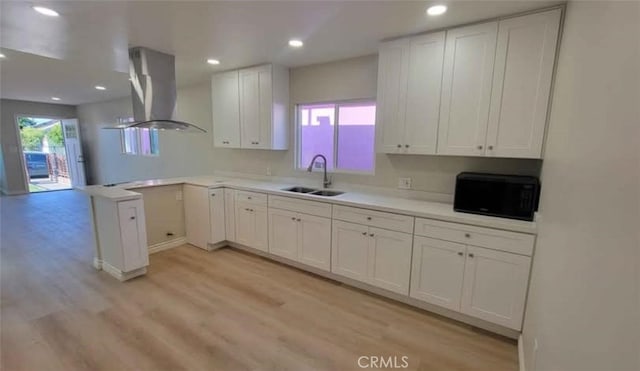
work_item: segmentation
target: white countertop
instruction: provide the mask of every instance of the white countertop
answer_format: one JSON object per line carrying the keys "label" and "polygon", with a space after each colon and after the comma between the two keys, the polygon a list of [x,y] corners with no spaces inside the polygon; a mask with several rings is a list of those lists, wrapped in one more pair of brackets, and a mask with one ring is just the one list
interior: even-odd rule
{"label": "white countertop", "polygon": [[360,192],[345,192],[344,194],[332,197],[327,197],[283,191],[284,189],[298,184],[270,182],[246,179],[209,176],[200,176],[198,177],[189,177],[149,180],[118,184],[112,187],[107,187],[99,185],[80,187],[78,189],[91,196],[102,197],[117,201],[140,198],[141,194],[132,190],[140,188],[169,185],[188,184],[212,188],[219,188],[223,187],[271,194],[330,203],[340,205],[351,206],[452,222],[533,234],[537,233],[536,223],[510,219],[455,212],[452,204],[386,196]]}

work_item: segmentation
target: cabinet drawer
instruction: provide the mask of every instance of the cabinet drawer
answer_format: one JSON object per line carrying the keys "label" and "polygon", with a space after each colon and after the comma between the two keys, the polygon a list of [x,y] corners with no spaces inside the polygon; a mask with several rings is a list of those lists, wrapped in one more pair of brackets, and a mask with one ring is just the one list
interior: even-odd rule
{"label": "cabinet drawer", "polygon": [[252,192],[242,191],[236,191],[236,201],[239,202],[250,203],[256,205],[267,206],[267,195],[265,194]]}
{"label": "cabinet drawer", "polygon": [[269,195],[268,198],[268,203],[270,208],[275,208],[298,212],[306,214],[324,217],[331,218],[331,204],[319,202],[303,200],[287,197],[273,196]]}
{"label": "cabinet drawer", "polygon": [[414,218],[409,216],[403,215],[350,207],[340,206],[333,206],[333,218],[336,219],[351,222],[392,230],[408,233],[413,233],[413,222]]}
{"label": "cabinet drawer", "polygon": [[420,218],[416,218],[415,225],[415,235],[456,242],[524,255],[531,256],[533,251],[535,236],[526,234],[499,230],[465,225]]}

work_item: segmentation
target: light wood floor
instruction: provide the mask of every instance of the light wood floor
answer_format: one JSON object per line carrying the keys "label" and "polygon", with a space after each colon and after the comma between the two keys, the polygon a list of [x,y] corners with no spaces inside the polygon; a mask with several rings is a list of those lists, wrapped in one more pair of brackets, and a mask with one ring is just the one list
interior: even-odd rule
{"label": "light wood floor", "polygon": [[409,369],[434,370],[517,370],[517,350],[514,342],[473,330],[467,326],[248,254],[227,248],[209,253],[188,245],[152,255],[149,274],[123,284],[91,266],[93,253],[85,198],[73,190],[49,193],[1,198],[1,370],[171,370],[186,369],[239,370],[250,369],[307,370],[311,369],[342,370],[358,369],[357,360],[362,356],[408,356]]}

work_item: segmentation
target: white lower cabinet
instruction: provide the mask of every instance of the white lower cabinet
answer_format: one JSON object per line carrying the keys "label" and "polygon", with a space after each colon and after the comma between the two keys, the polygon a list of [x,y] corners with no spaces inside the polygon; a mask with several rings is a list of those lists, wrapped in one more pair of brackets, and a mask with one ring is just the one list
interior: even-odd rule
{"label": "white lower cabinet", "polygon": [[122,252],[122,265],[115,264],[116,268],[120,268],[121,272],[129,272],[147,266],[149,263],[144,208],[142,200],[121,201],[117,203],[118,215],[118,220]]}
{"label": "white lower cabinet", "polygon": [[514,329],[520,329],[522,324],[531,261],[530,257],[487,249],[468,245],[462,296],[461,311],[466,314]]}
{"label": "white lower cabinet", "polygon": [[[410,297],[510,328],[520,330],[522,325],[531,261],[531,257],[523,254],[531,254],[534,241],[524,234],[443,222],[434,222],[427,219],[416,219],[416,233],[429,233],[439,239],[418,235],[414,236]],[[441,240],[444,236],[457,240],[457,242]],[[475,246],[471,243],[482,244],[493,248]]]}
{"label": "white lower cabinet", "polygon": [[462,244],[419,236],[414,236],[410,296],[417,299],[453,310],[460,310],[465,260],[466,246]]}
{"label": "white lower cabinet", "polygon": [[235,235],[236,231],[235,226],[235,205],[236,191],[232,189],[228,189],[224,188],[224,198],[225,220],[225,232],[227,240],[234,242],[236,241]]}
{"label": "white lower cabinet", "polygon": [[269,252],[278,256],[293,260],[297,260],[298,246],[298,235],[297,231],[298,227],[297,217],[297,213],[284,210],[274,209],[269,209]]}
{"label": "white lower cabinet", "polygon": [[369,283],[387,290],[402,294],[408,294],[409,288],[412,247],[412,235],[405,233],[369,227],[369,235],[371,238],[370,247],[369,270]]}
{"label": "white lower cabinet", "polygon": [[368,263],[370,239],[368,236],[369,227],[362,225],[333,220],[332,245],[332,259],[331,272],[359,281],[367,282],[368,278]]}
{"label": "white lower cabinet", "polygon": [[183,197],[185,213],[185,227],[187,242],[193,245],[207,250],[209,244],[215,244],[226,240],[225,221],[224,189],[209,189],[205,187],[185,184],[183,188]]}
{"label": "white lower cabinet", "polygon": [[340,221],[333,221],[332,261],[332,272],[349,278],[370,284],[387,290],[402,294],[408,294],[411,263],[412,236],[406,233],[386,230],[378,228]]}
{"label": "white lower cabinet", "polygon": [[269,252],[273,254],[311,266],[328,271],[330,270],[331,239],[331,220],[327,218],[303,214],[291,211],[269,208]]}
{"label": "white lower cabinet", "polygon": [[249,247],[264,251],[268,251],[268,223],[267,208],[264,206],[260,206],[250,203],[236,201],[235,215],[236,235],[236,242]]}

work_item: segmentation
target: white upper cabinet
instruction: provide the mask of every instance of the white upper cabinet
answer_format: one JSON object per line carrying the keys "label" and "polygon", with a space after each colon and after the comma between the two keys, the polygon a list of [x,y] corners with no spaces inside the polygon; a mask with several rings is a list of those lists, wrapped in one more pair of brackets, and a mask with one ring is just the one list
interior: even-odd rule
{"label": "white upper cabinet", "polygon": [[239,75],[237,70],[212,75],[212,106],[214,147],[240,148],[240,123],[239,88]]}
{"label": "white upper cabinet", "polygon": [[288,82],[288,70],[277,66],[268,65],[244,69],[239,71],[240,104],[240,122],[241,144],[242,148],[269,149],[288,149],[288,107],[289,103]]}
{"label": "white upper cabinet", "polygon": [[484,155],[491,94],[492,77],[493,73],[498,25],[497,21],[454,29],[447,31],[442,90],[442,97],[438,134],[437,154],[471,156]]}
{"label": "white upper cabinet", "polygon": [[503,20],[499,24],[490,113],[487,137],[487,155],[501,157],[541,158],[545,130],[561,15],[561,8],[546,12]]}
{"label": "white upper cabinet", "polygon": [[387,153],[426,154],[434,154],[436,150],[438,121],[440,105],[440,96],[445,38],[445,32],[440,32],[384,43],[380,49],[378,80],[378,103],[380,131],[382,135],[382,143],[381,152]]}
{"label": "white upper cabinet", "polygon": [[404,138],[405,113],[409,54],[409,41],[404,39],[386,43],[381,46],[379,53],[377,112],[379,131],[382,135],[382,153],[402,153]]}
{"label": "white upper cabinet", "polygon": [[279,66],[271,65],[263,65],[214,75],[212,79],[212,104],[214,127],[214,145],[218,147],[260,149],[284,150],[288,148],[288,138],[289,76],[287,69]]}
{"label": "white upper cabinet", "polygon": [[412,154],[436,154],[436,149],[440,104],[440,97],[443,68],[443,61],[445,46],[445,31],[412,38],[410,42],[409,65],[409,78],[407,88],[404,140],[403,142],[406,152]]}

